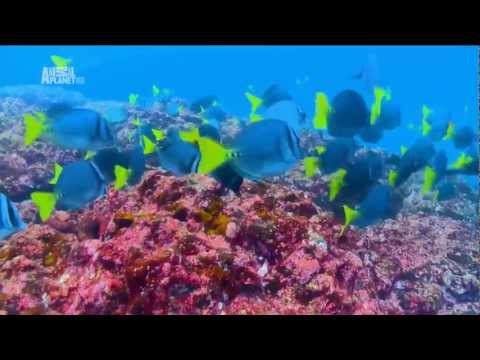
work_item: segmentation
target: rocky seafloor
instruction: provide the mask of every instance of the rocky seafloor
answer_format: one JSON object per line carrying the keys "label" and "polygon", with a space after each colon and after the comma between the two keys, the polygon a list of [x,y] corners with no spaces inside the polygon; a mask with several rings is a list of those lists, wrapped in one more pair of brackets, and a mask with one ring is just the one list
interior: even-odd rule
{"label": "rocky seafloor", "polygon": [[[421,196],[419,176],[414,176],[404,185],[407,197],[401,213],[395,218],[364,229],[353,227],[340,237],[340,222],[318,199],[326,190],[327,177],[321,175],[305,180],[301,164],[280,179],[266,183],[244,182],[238,196],[230,193],[225,196],[213,178],[199,175],[174,177],[157,169],[148,171],[138,186],[119,191],[110,188],[106,195],[84,210],[70,213],[58,211],[44,225],[39,222],[36,210],[26,196],[33,186],[49,183],[54,162],[64,163],[80,158],[80,154],[40,142],[26,149],[22,144],[22,113],[37,109],[19,99],[10,97],[0,100],[0,190],[13,199],[29,226],[0,244],[0,313],[5,314],[480,314],[480,250],[475,197],[466,190],[457,198],[446,202],[433,204]],[[131,111],[130,117],[140,116],[156,126],[183,126],[198,119],[171,118],[159,109],[147,113]],[[238,129],[238,122],[229,119],[222,128],[222,136],[228,140]],[[316,137],[306,134],[301,140],[307,143]]]}

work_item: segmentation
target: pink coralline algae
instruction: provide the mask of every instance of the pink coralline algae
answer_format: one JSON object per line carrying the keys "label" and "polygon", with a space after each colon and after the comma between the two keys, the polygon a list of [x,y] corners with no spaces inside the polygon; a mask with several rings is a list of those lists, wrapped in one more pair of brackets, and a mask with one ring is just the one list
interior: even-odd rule
{"label": "pink coralline algae", "polygon": [[382,314],[402,313],[398,300],[379,299],[378,294],[378,281],[363,261],[357,244],[361,241],[360,234],[352,230],[342,237],[338,236],[340,225],[328,213],[320,211],[304,193],[278,185],[263,185],[246,181],[238,198],[232,194],[220,198],[218,184],[210,178],[198,175],[179,178],[164,175],[157,171],[147,172],[143,182],[134,188],[122,191],[111,190],[88,209],[74,213],[56,212],[46,225],[31,224],[26,231],[12,236],[0,249],[0,309],[7,314]]}

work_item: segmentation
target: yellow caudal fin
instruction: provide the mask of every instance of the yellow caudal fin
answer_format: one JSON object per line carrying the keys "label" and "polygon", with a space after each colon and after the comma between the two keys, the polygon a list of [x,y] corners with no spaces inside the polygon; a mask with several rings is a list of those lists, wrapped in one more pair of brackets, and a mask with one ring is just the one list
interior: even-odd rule
{"label": "yellow caudal fin", "polygon": [[191,143],[197,143],[200,137],[199,130],[197,127],[194,127],[187,131],[180,131],[179,134],[180,139],[183,141]]}
{"label": "yellow caudal fin", "polygon": [[57,184],[59,178],[63,170],[63,167],[57,163],[55,163],[54,166],[54,176],[50,181],[49,183],[53,185]]}
{"label": "yellow caudal fin", "polygon": [[66,67],[73,61],[70,59],[64,58],[60,56],[54,55],[53,55],[50,57],[55,66],[55,67],[59,67],[61,68]]}
{"label": "yellow caudal fin", "polygon": [[134,126],[138,126],[137,127],[141,125],[141,122],[139,118],[136,118],[132,120],[132,123]]}
{"label": "yellow caudal fin", "polygon": [[135,106],[136,105],[138,100],[139,94],[138,94],[133,93],[129,94],[129,103],[130,105]]}
{"label": "yellow caudal fin", "polygon": [[431,131],[431,126],[429,122],[425,119],[423,119],[422,122],[422,134],[423,136],[427,136]]}
{"label": "yellow caudal fin", "polygon": [[331,111],[327,96],[324,92],[317,92],[315,102],[315,114],[313,120],[313,125],[315,129],[326,129],[328,126],[328,117]]}
{"label": "yellow caudal fin", "polygon": [[402,157],[408,150],[408,148],[406,146],[402,145],[400,147],[400,153]]}
{"label": "yellow caudal fin", "polygon": [[445,135],[442,139],[445,141],[447,141],[453,138],[455,134],[455,126],[453,122],[449,122],[448,125],[447,130]]}
{"label": "yellow caudal fin", "polygon": [[341,229],[340,236],[342,236],[344,232],[350,224],[356,220],[360,215],[360,212],[351,208],[346,205],[343,205],[344,212],[345,222]]}
{"label": "yellow caudal fin", "polygon": [[45,122],[45,116],[41,113],[41,115],[33,116],[32,114],[26,113],[24,116],[24,123],[25,127],[24,142],[25,146],[31,145],[34,141],[38,139],[45,130],[46,129]]}
{"label": "yellow caudal fin", "polygon": [[384,88],[379,87],[375,87],[374,90],[374,94],[375,100],[373,104],[371,109],[370,120],[370,124],[373,125],[375,124],[378,118],[381,114],[381,107],[383,98],[385,97],[387,92]]}
{"label": "yellow caudal fin", "polygon": [[422,127],[421,125],[422,134],[423,136],[427,136],[430,133],[431,129],[431,125],[429,121],[428,120],[432,112],[432,111],[428,106],[424,105],[422,107]]}
{"label": "yellow caudal fin", "polygon": [[154,97],[158,96],[159,94],[160,96],[160,92],[161,92],[159,88],[155,85],[153,85],[152,88],[152,92]]}
{"label": "yellow caudal fin", "polygon": [[394,170],[390,170],[388,174],[388,183],[391,187],[395,187],[398,177],[398,172]]}
{"label": "yellow caudal fin", "polygon": [[436,179],[437,175],[434,169],[428,166],[426,168],[425,166],[424,176],[424,180],[422,188],[422,194],[426,194],[430,192],[432,189]]}
{"label": "yellow caudal fin", "polygon": [[143,141],[144,155],[148,155],[151,154],[155,151],[156,147],[155,143],[152,142],[148,137],[144,136],[143,137]]}
{"label": "yellow caudal fin", "polygon": [[92,158],[96,155],[96,152],[91,150],[88,150],[85,155],[84,158],[86,160],[88,160]]}
{"label": "yellow caudal fin", "polygon": [[118,165],[116,165],[114,169],[115,179],[115,184],[114,186],[116,190],[119,190],[126,186],[128,179],[129,178],[131,174],[131,170]]}
{"label": "yellow caudal fin", "polygon": [[311,156],[309,157],[305,157],[303,161],[304,163],[305,175],[308,179],[312,177],[316,174],[319,169],[319,160],[317,157]]}
{"label": "yellow caudal fin", "polygon": [[250,92],[246,92],[245,95],[250,103],[251,105],[251,113],[256,113],[256,110],[262,105],[263,101],[262,99],[254,95]]}
{"label": "yellow caudal fin", "polygon": [[231,157],[232,153],[231,150],[225,149],[222,145],[215,141],[209,138],[204,137],[200,137],[198,143],[199,149],[201,156],[200,162],[198,166],[198,173],[202,174],[206,174],[210,173],[227,161]]}
{"label": "yellow caudal fin", "polygon": [[164,132],[162,130],[158,129],[152,129],[152,132],[154,136],[157,141],[162,141],[166,136]]}
{"label": "yellow caudal fin", "polygon": [[263,117],[261,115],[254,113],[250,113],[249,118],[250,122],[257,122],[263,120]]}
{"label": "yellow caudal fin", "polygon": [[55,207],[57,199],[54,193],[46,192],[33,192],[31,195],[32,202],[35,204],[39,211],[40,217],[43,223],[49,218]]}
{"label": "yellow caudal fin", "polygon": [[474,160],[471,156],[464,154],[466,153],[461,153],[460,155],[454,163],[452,164],[451,169],[461,170],[465,168],[473,162]]}
{"label": "yellow caudal fin", "polygon": [[343,188],[344,184],[344,179],[347,173],[345,169],[339,169],[333,176],[329,184],[329,201],[332,202],[338,195],[341,189]]}
{"label": "yellow caudal fin", "polygon": [[315,149],[317,153],[319,156],[325,153],[326,151],[326,147],[324,146],[318,146],[316,147],[315,148]]}

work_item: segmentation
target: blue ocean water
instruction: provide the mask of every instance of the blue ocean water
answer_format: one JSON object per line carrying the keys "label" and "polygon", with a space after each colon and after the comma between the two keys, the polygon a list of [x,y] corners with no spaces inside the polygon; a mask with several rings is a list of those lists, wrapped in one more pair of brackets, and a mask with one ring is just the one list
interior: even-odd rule
{"label": "blue ocean water", "polygon": [[[392,97],[402,108],[402,127],[385,133],[384,137],[376,146],[384,147],[389,152],[398,153],[401,145],[410,146],[419,135],[419,130],[406,129],[409,122],[419,126],[422,114],[421,109],[424,103],[435,111],[450,111],[457,126],[468,124],[478,130],[478,48],[471,46],[1,46],[0,51],[1,86],[28,84],[40,84],[42,68],[51,65],[50,56],[55,54],[72,59],[76,74],[85,78],[85,84],[66,86],[73,90],[80,91],[90,99],[127,101],[128,95],[133,92],[147,97],[151,95],[152,84],[173,90],[174,94],[191,101],[206,95],[217,95],[226,112],[246,117],[251,108],[243,93],[249,88],[259,95],[273,82],[287,88],[311,120],[314,110],[315,91],[323,91],[332,97],[341,90],[350,88],[360,91],[370,104],[373,99],[372,94],[368,93],[360,80],[351,79],[360,71],[370,55],[374,54],[378,60],[380,80],[392,90]],[[450,163],[461,153],[448,142],[443,142],[437,148],[446,147]],[[475,185],[477,180],[471,179],[470,184]]]}

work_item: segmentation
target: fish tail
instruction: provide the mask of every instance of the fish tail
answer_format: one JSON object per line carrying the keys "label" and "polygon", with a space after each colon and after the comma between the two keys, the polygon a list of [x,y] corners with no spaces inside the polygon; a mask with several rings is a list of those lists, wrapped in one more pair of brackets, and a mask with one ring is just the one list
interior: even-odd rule
{"label": "fish tail", "polygon": [[115,177],[115,185],[114,185],[116,190],[119,190],[126,186],[128,180],[132,172],[130,169],[127,169],[119,165],[116,165],[114,169]]}
{"label": "fish tail", "polygon": [[434,169],[428,166],[426,168],[425,166],[424,177],[424,182],[422,188],[422,194],[426,194],[430,192],[436,179],[437,175]]}
{"label": "fish tail", "polygon": [[313,120],[313,124],[315,129],[326,129],[328,126],[328,115],[331,111],[329,103],[326,94],[321,92],[316,92],[315,109],[315,114]]}
{"label": "fish tail", "polygon": [[264,100],[254,95],[250,92],[246,92],[245,95],[250,103],[251,105],[251,113],[256,113],[256,110],[262,105],[263,101]]}
{"label": "fish tail", "polygon": [[49,192],[33,192],[31,195],[31,199],[38,209],[41,220],[44,222],[49,218],[55,207],[57,200],[56,194]]}
{"label": "fish tail", "polygon": [[31,114],[27,113],[24,116],[24,123],[25,127],[24,142],[25,146],[31,145],[34,141],[38,139],[45,130],[46,128],[44,121],[45,121],[44,115],[36,117]]}
{"label": "fish tail", "polygon": [[202,174],[206,174],[210,173],[230,159],[238,155],[217,142],[209,138],[200,137],[198,141],[199,150],[201,155],[201,158],[198,167],[198,173]]}
{"label": "fish tail", "polygon": [[150,140],[147,136],[143,136],[143,147],[144,155],[148,155],[153,153],[155,151],[156,147],[155,143]]}
{"label": "fish tail", "polygon": [[360,212],[357,210],[355,210],[346,205],[343,205],[345,221],[341,228],[341,231],[339,235],[342,236],[344,232],[350,224],[354,221],[360,216]]}
{"label": "fish tail", "polygon": [[57,184],[59,178],[63,170],[63,167],[57,163],[55,163],[54,168],[54,177],[51,179],[49,183],[53,185]]}
{"label": "fish tail", "polygon": [[315,175],[319,168],[319,160],[317,157],[312,156],[304,158],[305,177],[309,178],[313,177]]}

